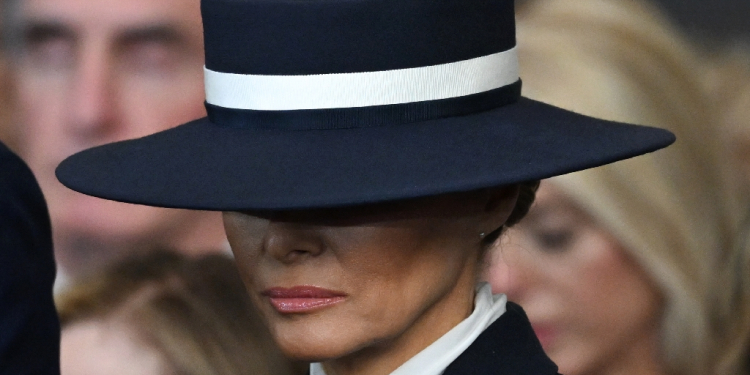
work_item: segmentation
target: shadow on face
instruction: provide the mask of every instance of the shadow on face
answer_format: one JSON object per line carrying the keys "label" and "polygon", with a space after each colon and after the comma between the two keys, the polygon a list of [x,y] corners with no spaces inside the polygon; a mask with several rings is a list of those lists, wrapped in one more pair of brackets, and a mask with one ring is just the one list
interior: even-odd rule
{"label": "shadow on face", "polygon": [[268,213],[228,212],[224,214],[225,228],[242,276],[255,303],[260,309],[282,349],[291,357],[316,361],[353,359],[393,347],[400,347],[411,357],[468,316],[473,308],[473,298],[482,243],[481,233],[489,233],[503,225],[515,204],[517,188],[499,189],[353,207]]}

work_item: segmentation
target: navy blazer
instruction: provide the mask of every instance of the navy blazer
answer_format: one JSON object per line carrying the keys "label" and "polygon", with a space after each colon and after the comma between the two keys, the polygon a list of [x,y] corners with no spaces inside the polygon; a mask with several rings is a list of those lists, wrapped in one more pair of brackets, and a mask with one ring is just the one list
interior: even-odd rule
{"label": "navy blazer", "polygon": [[0,143],[0,374],[16,375],[33,374],[59,374],[59,353],[60,327],[53,301],[53,285],[56,271],[54,262],[49,214],[41,191],[32,173],[23,161]]}
{"label": "navy blazer", "polygon": [[492,324],[445,370],[444,375],[558,375],[557,367],[547,356],[537,338],[525,313],[520,306],[509,301],[506,306],[506,312]]}

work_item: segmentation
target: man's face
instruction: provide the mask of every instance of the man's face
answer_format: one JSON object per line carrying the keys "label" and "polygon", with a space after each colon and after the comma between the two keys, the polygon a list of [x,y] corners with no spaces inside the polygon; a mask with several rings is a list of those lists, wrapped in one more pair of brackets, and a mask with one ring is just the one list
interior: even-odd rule
{"label": "man's face", "polygon": [[[78,194],[62,186],[54,177],[54,169],[64,158],[78,151],[108,142],[144,136],[203,116],[203,51],[199,0],[22,0],[21,17],[23,43],[16,69],[22,131],[21,151],[38,178],[48,201],[53,224],[58,261],[65,271],[75,274],[93,268],[128,248],[148,246],[175,246],[175,238],[182,236],[197,213],[185,211],[161,209],[111,202]],[[218,213],[214,219],[220,229]]]}

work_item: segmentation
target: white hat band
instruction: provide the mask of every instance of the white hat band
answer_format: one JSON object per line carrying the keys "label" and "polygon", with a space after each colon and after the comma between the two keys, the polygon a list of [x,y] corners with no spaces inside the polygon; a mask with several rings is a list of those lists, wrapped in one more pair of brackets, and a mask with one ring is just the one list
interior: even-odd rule
{"label": "white hat band", "polygon": [[371,72],[290,76],[250,75],[216,72],[205,68],[205,86],[207,103],[225,108],[273,111],[367,107],[428,101],[460,97],[489,91],[515,83],[519,78],[519,73],[516,47],[506,51],[458,62],[423,67]]}

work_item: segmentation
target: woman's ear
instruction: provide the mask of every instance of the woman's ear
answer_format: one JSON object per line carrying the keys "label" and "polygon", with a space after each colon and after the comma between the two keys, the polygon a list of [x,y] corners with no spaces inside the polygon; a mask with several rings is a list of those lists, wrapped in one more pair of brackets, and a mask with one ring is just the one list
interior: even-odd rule
{"label": "woman's ear", "polygon": [[519,195],[520,188],[517,184],[488,189],[488,195],[484,210],[487,215],[486,229],[485,233],[491,233],[498,229],[504,225],[515,208]]}

